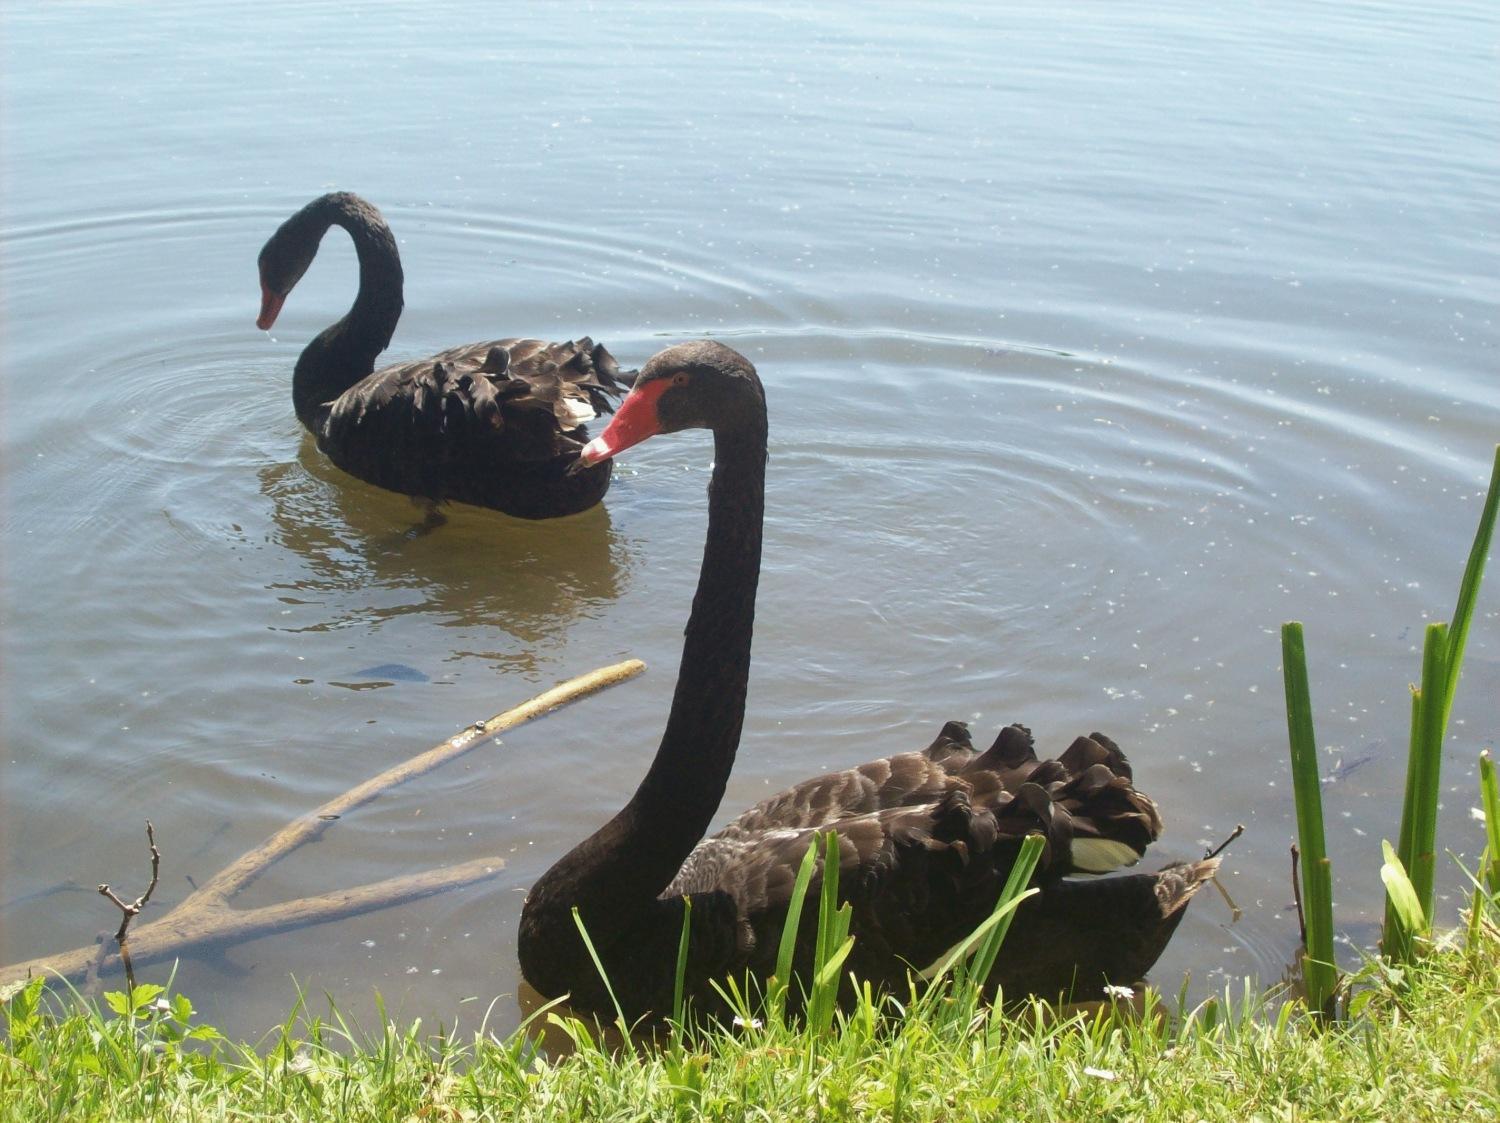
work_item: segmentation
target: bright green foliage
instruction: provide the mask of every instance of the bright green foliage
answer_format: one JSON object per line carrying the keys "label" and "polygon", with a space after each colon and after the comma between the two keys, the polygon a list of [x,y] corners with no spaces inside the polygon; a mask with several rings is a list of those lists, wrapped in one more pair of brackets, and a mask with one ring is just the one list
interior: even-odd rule
{"label": "bright green foliage", "polygon": [[300,1011],[259,1048],[230,1044],[205,1027],[194,1027],[186,999],[145,988],[108,1002],[126,1015],[43,992],[38,981],[9,1000],[7,1042],[0,1046],[0,1120],[322,1120],[358,1123],[394,1120],[620,1121],[657,1120],[1200,1120],[1304,1119],[1441,1121],[1496,1118],[1500,1111],[1500,932],[1486,921],[1467,950],[1445,946],[1398,974],[1375,963],[1353,978],[1352,1020],[1320,1030],[1300,1006],[1229,994],[1190,1010],[1170,1011],[1149,991],[1141,1015],[1113,1006],[1066,1015],[1032,1004],[1013,1016],[951,992],[941,1000],[904,1008],[863,991],[853,1010],[836,1012],[827,1034],[791,1020],[750,1023],[734,1030],[672,1031],[664,1041],[627,1050],[606,1047],[596,1026],[565,1017],[575,1052],[549,1062],[523,1032],[498,1041],[482,1030],[461,1035],[383,1023],[373,1035],[351,1028],[335,1010],[325,1019]]}
{"label": "bright green foliage", "polygon": [[806,1018],[808,1027],[816,1032],[828,1032],[837,1005],[841,966],[853,948],[854,938],[849,935],[852,912],[851,904],[838,905],[838,891],[840,864],[838,838],[836,832],[830,831],[822,836],[825,846],[821,895],[813,965],[813,978],[806,1002]]}

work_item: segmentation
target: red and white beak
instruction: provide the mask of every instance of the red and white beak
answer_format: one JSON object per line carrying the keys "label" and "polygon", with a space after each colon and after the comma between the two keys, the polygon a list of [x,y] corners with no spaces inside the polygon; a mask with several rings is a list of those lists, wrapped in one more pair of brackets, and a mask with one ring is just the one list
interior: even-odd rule
{"label": "red and white beak", "polygon": [[601,435],[589,442],[581,452],[580,459],[585,467],[591,467],[661,432],[662,423],[658,413],[658,401],[671,382],[667,379],[658,379],[638,386],[632,390],[622,402]]}

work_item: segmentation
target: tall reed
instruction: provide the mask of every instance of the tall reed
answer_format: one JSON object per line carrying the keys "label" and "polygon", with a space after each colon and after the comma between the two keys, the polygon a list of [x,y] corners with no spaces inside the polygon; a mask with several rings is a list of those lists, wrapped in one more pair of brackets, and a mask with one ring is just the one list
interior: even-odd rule
{"label": "tall reed", "polygon": [[1299,843],[1304,930],[1303,978],[1309,1007],[1331,1017],[1339,979],[1334,956],[1331,864],[1327,857],[1319,771],[1306,664],[1303,628],[1299,622],[1288,622],[1282,626],[1283,672]]}
{"label": "tall reed", "polygon": [[[1396,847],[1385,846],[1381,876],[1387,888],[1382,947],[1388,958],[1408,962],[1433,922],[1437,814],[1441,783],[1442,746],[1461,670],[1467,638],[1500,504],[1500,449],[1497,445],[1488,491],[1462,580],[1451,623],[1434,622],[1427,625],[1424,640],[1421,682],[1411,692],[1409,751],[1400,830]],[[1305,977],[1310,1005],[1328,1014],[1338,978],[1332,956],[1331,873],[1326,855],[1319,774],[1307,679],[1304,640],[1301,623],[1289,622],[1282,629],[1283,664],[1293,779],[1302,859],[1302,892],[1305,917]]]}
{"label": "tall reed", "polygon": [[1489,488],[1460,586],[1451,624],[1435,622],[1427,626],[1424,642],[1421,686],[1413,689],[1408,766],[1402,817],[1395,855],[1409,877],[1422,913],[1422,926],[1414,931],[1405,921],[1397,901],[1387,894],[1382,947],[1387,955],[1399,961],[1408,961],[1416,950],[1414,941],[1432,927],[1434,915],[1436,828],[1441,782],[1441,755],[1449,716],[1461,671],[1468,634],[1491,543],[1500,499],[1500,446],[1497,447]]}

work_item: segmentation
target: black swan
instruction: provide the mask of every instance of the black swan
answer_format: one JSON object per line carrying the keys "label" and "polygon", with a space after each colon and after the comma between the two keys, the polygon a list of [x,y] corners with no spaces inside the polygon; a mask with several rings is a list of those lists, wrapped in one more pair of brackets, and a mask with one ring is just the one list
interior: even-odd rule
{"label": "black swan", "polygon": [[[698,427],[713,430],[714,448],[706,545],[667,726],[647,775],[623,810],[549,869],[527,895],[519,926],[518,951],[524,979],[543,996],[567,995],[573,1008],[608,1016],[614,1008],[571,916],[576,906],[627,1018],[670,1013],[685,897],[691,895],[691,940],[685,987],[700,1011],[718,1008],[710,981],[772,972],[795,873],[816,829],[832,829],[839,836],[840,896],[852,903],[854,947],[844,971],[898,992],[989,916],[1025,835],[1040,832],[1047,844],[1034,880],[1042,892],[1019,909],[991,979],[1012,995],[1098,997],[1106,984],[1134,984],[1157,959],[1195,893],[1217,870],[1218,858],[1171,866],[1157,873],[1071,881],[1064,874],[1105,872],[1136,861],[1162,829],[1155,803],[1134,789],[1126,757],[1100,733],[1078,739],[1056,760],[1038,761],[1025,727],[1009,725],[986,752],[976,752],[962,723],[949,722],[929,747],[811,779],[756,805],[710,839],[700,841],[719,805],[738,747],[744,714],[762,536],[768,424],[763,389],[752,365],[732,349],[707,341],[676,345],[651,358],[604,433],[582,453],[585,463],[607,458],[654,434]],[[804,938],[793,968],[805,973],[811,958],[811,938]],[[804,911],[803,937],[810,937],[815,903]]]}
{"label": "black swan", "polygon": [[334,192],[314,200],[283,223],[263,247],[258,258],[262,298],[257,327],[272,327],[285,299],[309,267],[330,224],[344,227],[354,242],[359,264],[359,290],[349,313],[310,342],[296,361],[292,397],[298,418],[337,467],[372,484],[435,504],[455,500],[527,518],[548,518],[582,511],[600,501],[610,481],[609,463],[579,468],[577,456],[589,437],[582,424],[608,409],[628,381],[606,349],[587,338],[560,344],[516,337],[453,347],[427,358],[375,370],[375,357],[388,346],[403,308],[403,274],[394,237],[377,208],[352,193]]}

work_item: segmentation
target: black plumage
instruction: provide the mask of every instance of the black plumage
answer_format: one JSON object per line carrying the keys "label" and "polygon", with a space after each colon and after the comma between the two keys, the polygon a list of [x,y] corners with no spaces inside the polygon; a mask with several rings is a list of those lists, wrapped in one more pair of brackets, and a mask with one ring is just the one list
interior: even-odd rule
{"label": "black plumage", "polygon": [[[716,437],[707,540],[667,727],[647,775],[622,811],[557,862],[534,886],[522,911],[518,947],[524,977],[543,996],[569,995],[573,1007],[608,1015],[613,1005],[572,919],[577,907],[627,1018],[669,1011],[685,897],[693,902],[686,984],[700,1009],[718,1006],[714,980],[771,972],[797,869],[817,831],[832,830],[838,839],[841,897],[851,903],[855,944],[846,967],[879,986],[899,988],[931,967],[990,914],[1026,835],[1038,832],[1047,844],[1033,882],[1042,892],[1021,909],[991,978],[1011,995],[1095,997],[1106,984],[1133,984],[1157,960],[1194,893],[1217,870],[1217,858],[1168,868],[1157,873],[1074,880],[1071,875],[1104,872],[1135,862],[1162,830],[1155,803],[1134,788],[1126,756],[1102,733],[1079,738],[1055,760],[1039,760],[1024,726],[1009,725],[985,752],[976,752],[963,723],[949,722],[927,748],[816,777],[759,803],[707,840],[701,839],[722,798],[739,743],[746,698],[763,517],[767,421],[763,390],[751,363],[726,347],[702,341],[670,348],[650,360],[608,430],[585,451],[584,460],[609,456],[654,433],[706,426]],[[815,909],[808,909],[794,963],[804,973],[810,965]]]}
{"label": "black plumage", "polygon": [[360,287],[348,315],[310,341],[296,363],[292,390],[297,416],[337,466],[371,484],[433,502],[460,501],[534,519],[584,510],[601,499],[611,478],[608,463],[580,469],[577,455],[588,439],[585,423],[610,409],[629,381],[607,349],[587,338],[559,343],[516,337],[453,347],[428,358],[375,369],[375,359],[388,345],[403,307],[403,274],[394,239],[378,210],[357,196],[341,191],[318,198],[284,222],[261,250],[259,264],[262,289],[261,328],[270,328],[286,296],[308,268],[329,225],[339,225],[352,236],[360,266]]}

